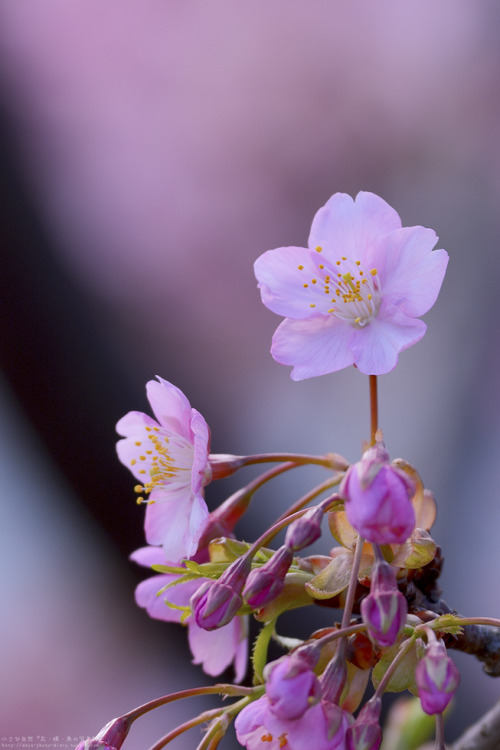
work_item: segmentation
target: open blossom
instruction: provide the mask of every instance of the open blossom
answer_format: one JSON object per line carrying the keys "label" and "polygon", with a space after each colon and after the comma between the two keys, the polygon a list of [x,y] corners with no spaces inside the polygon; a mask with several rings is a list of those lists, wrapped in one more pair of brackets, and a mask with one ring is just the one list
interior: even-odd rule
{"label": "open blossom", "polygon": [[238,741],[248,750],[345,750],[346,733],[351,721],[350,715],[335,704],[324,701],[315,703],[298,718],[292,719],[282,717],[275,713],[267,695],[264,696],[246,706],[236,717],[235,728]]}
{"label": "open blossom", "polygon": [[293,366],[292,379],[299,380],[332,372],[354,364],[365,374],[377,375],[391,371],[397,364],[399,352],[418,342],[426,332],[426,325],[418,318],[432,307],[440,290],[449,257],[444,250],[432,250],[438,240],[433,230],[418,226],[403,228],[398,214],[382,199],[370,192],[359,192],[354,201],[348,194],[335,193],[313,219],[308,248],[283,247],[263,253],[255,262],[255,271],[264,304],[274,312],[286,318],[275,331],[271,352],[277,362]]}
{"label": "open blossom", "polygon": [[120,460],[133,474],[140,484],[136,486],[137,493],[148,496],[145,520],[146,538],[149,544],[163,546],[168,559],[179,560],[189,557],[196,552],[199,539],[208,516],[208,511],[203,495],[203,487],[212,479],[209,458],[210,431],[204,417],[191,406],[185,395],[171,383],[159,378],[146,384],[147,395],[156,420],[140,412],[130,412],[117,423],[116,430],[125,438],[117,442],[117,452]]}
{"label": "open blossom", "polygon": [[[247,617],[236,617],[226,625],[216,630],[208,631],[198,626],[192,615],[185,620],[188,630],[188,639],[194,664],[200,664],[205,672],[211,676],[216,676],[220,674],[234,662],[235,678],[238,683],[242,680],[246,672],[248,652]],[[207,579],[199,579],[174,585],[158,596],[158,592],[178,578],[176,574],[158,574],[150,577],[137,586],[135,595],[137,604],[145,609],[152,618],[170,622],[181,622],[182,611],[169,607],[164,600],[180,607],[188,607],[191,597]],[[163,549],[157,547],[144,547],[135,551],[131,556],[134,561],[147,567],[158,564],[176,566],[180,563],[167,563]]]}

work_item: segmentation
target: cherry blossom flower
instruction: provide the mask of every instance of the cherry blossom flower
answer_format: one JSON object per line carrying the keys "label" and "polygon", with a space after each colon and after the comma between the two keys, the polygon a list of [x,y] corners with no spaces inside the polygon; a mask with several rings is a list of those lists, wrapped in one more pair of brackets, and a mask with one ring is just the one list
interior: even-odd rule
{"label": "cherry blossom flower", "polygon": [[346,733],[351,721],[350,715],[335,704],[324,701],[318,702],[306,710],[299,718],[291,719],[280,716],[274,712],[268,696],[264,696],[246,706],[238,715],[235,721],[235,728],[238,741],[248,750],[308,750],[344,750]]}
{"label": "cherry blossom flower", "polygon": [[[216,630],[208,631],[198,626],[192,615],[184,621],[188,629],[188,639],[193,658],[193,664],[201,665],[205,673],[211,676],[217,676],[234,663],[236,681],[240,682],[245,675],[248,655],[247,617],[236,617],[229,623]],[[176,574],[159,574],[142,581],[136,588],[135,596],[138,606],[144,608],[152,618],[170,622],[181,622],[182,611],[168,606],[165,600],[180,607],[187,607],[191,597],[207,579],[203,578],[171,586],[168,590],[158,596],[158,592],[178,578]],[[167,563],[163,549],[151,546],[138,549],[131,555],[131,559],[143,566],[150,567],[155,564],[177,566],[180,563]]]}
{"label": "cherry blossom flower", "polygon": [[117,422],[116,430],[125,438],[117,442],[118,457],[140,483],[135,490],[142,495],[148,495],[145,522],[146,541],[150,544],[163,546],[168,559],[179,560],[189,557],[195,553],[204,526],[208,517],[208,511],[203,495],[203,488],[212,478],[209,460],[210,431],[204,417],[191,406],[185,395],[167,380],[159,379],[147,383],[146,389],[148,398],[156,419],[137,411],[130,412]]}
{"label": "cherry blossom flower", "polygon": [[398,353],[420,341],[427,327],[419,318],[432,307],[440,290],[449,257],[444,250],[432,250],[438,240],[433,230],[418,226],[403,228],[398,214],[384,200],[370,192],[359,192],[354,201],[348,194],[335,193],[313,219],[308,248],[284,247],[266,252],[257,259],[254,267],[264,305],[285,318],[274,334],[271,352],[277,362],[293,366],[292,379],[299,380],[336,371],[353,364],[364,374],[379,375],[390,371],[397,365]]}

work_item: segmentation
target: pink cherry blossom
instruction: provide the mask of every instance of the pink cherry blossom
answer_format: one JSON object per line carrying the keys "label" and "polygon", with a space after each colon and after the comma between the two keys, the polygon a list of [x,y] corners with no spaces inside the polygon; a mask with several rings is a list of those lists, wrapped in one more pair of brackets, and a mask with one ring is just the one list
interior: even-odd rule
{"label": "pink cherry blossom", "polygon": [[293,719],[281,717],[274,712],[268,696],[264,696],[246,706],[238,715],[235,722],[235,728],[238,741],[248,750],[328,750],[344,750],[347,730],[352,720],[349,714],[333,703],[319,702],[309,708],[298,718]]}
{"label": "pink cherry blossom", "polygon": [[[234,663],[236,681],[241,682],[247,669],[248,647],[248,630],[247,617],[236,617],[228,624],[216,630],[208,631],[198,626],[192,615],[184,621],[188,629],[188,639],[193,658],[193,663],[201,666],[205,673],[211,676],[217,676]],[[207,579],[203,578],[171,586],[168,590],[159,595],[157,593],[180,576],[174,574],[162,574],[153,576],[138,584],[135,594],[136,603],[147,611],[152,618],[170,622],[181,622],[182,610],[174,609],[165,604],[165,600],[180,607],[187,607],[191,597]],[[177,566],[180,563],[166,561],[164,551],[159,547],[145,547],[137,550],[131,555],[131,559],[143,566],[150,567],[155,564]]]}
{"label": "pink cherry blossom", "polygon": [[147,395],[156,420],[140,412],[130,412],[118,422],[116,429],[125,438],[117,442],[117,452],[120,460],[133,474],[140,483],[135,489],[142,495],[149,495],[145,519],[146,540],[153,545],[162,545],[168,558],[178,560],[189,557],[195,553],[204,526],[208,517],[208,511],[203,495],[203,488],[211,479],[209,456],[210,433],[207,423],[199,412],[192,408],[185,395],[171,383],[159,378],[146,384]]}
{"label": "pink cherry blossom", "polygon": [[286,317],[274,334],[271,352],[277,362],[293,366],[292,379],[299,380],[336,371],[354,363],[362,373],[376,375],[391,371],[397,364],[399,353],[419,341],[426,331],[426,325],[418,318],[432,307],[440,290],[449,257],[444,250],[432,250],[438,240],[433,230],[418,226],[403,228],[398,214],[384,200],[370,192],[359,192],[355,200],[343,193],[335,193],[313,219],[308,248],[283,247],[263,253],[255,262],[255,271],[264,304],[274,312]]}

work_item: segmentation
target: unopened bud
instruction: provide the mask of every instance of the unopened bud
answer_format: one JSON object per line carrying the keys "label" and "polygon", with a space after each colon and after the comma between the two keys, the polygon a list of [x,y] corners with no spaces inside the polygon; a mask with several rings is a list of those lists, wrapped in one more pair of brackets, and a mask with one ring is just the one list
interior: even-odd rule
{"label": "unopened bud", "polygon": [[370,701],[362,708],[358,715],[354,724],[348,729],[346,737],[346,746],[347,750],[378,750],[382,740],[382,730],[379,722],[381,707],[381,702],[378,698],[375,702]]}
{"label": "unopened bud", "polygon": [[346,683],[347,679],[347,666],[342,652],[338,650],[325,669],[320,678],[323,699],[327,702],[338,703]]}
{"label": "unopened bud", "polygon": [[442,713],[450,702],[460,681],[460,675],[452,660],[448,656],[444,642],[436,640],[430,643],[423,657],[418,664],[415,672],[415,676],[422,708],[427,714],[435,714]]}
{"label": "unopened bud", "polygon": [[370,592],[361,602],[361,612],[363,620],[367,627],[370,636],[380,647],[388,647],[394,644],[399,633],[405,624],[408,612],[408,608],[406,600],[397,587],[396,576],[390,565],[385,562],[377,562],[374,566]]}
{"label": "unopened bud", "polygon": [[78,744],[75,750],[120,750],[129,732],[132,722],[130,718],[119,717],[110,721],[94,738],[90,738]]}
{"label": "unopened bud", "polygon": [[262,566],[251,571],[249,575],[245,586],[244,595],[246,601],[252,608],[259,609],[279,595],[284,590],[284,582],[286,574],[293,560],[293,553],[290,548],[284,545]]}
{"label": "unopened bud", "polygon": [[321,506],[310,508],[303,516],[295,521],[288,527],[284,543],[294,551],[300,550],[310,545],[321,536],[321,523],[323,516],[323,510]]}
{"label": "unopened bud", "polygon": [[203,583],[191,598],[190,603],[194,618],[198,626],[206,630],[212,630],[222,627],[231,621],[242,605],[241,593],[251,566],[251,558],[243,556],[230,565],[221,577],[216,581]]}
{"label": "unopened bud", "polygon": [[298,653],[293,653],[267,665],[264,670],[264,677],[266,681],[266,691],[269,701],[271,711],[281,719],[296,719],[302,716],[305,711],[320,700],[321,693],[318,679],[310,667],[308,659],[304,658]]}
{"label": "unopened bud", "polygon": [[349,521],[362,537],[373,543],[381,544],[404,543],[411,534],[415,526],[415,514],[411,499],[415,491],[415,485],[406,473],[390,464],[388,455],[383,444],[379,443],[366,451],[361,460],[353,465],[348,471],[341,483],[339,493],[345,500],[345,509]]}

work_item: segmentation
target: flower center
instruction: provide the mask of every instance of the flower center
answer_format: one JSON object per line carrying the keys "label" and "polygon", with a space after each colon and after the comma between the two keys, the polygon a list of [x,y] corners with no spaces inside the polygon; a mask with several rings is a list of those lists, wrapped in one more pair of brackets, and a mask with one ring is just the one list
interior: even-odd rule
{"label": "flower center", "polygon": [[[344,256],[333,264],[322,263],[318,264],[318,275],[302,286],[311,290],[314,295],[314,302],[309,303],[311,308],[322,314],[331,314],[357,328],[365,327],[377,313],[380,305],[380,287],[376,268],[372,268],[367,272],[361,265],[359,260],[352,261]],[[298,266],[298,270],[304,270],[304,266]],[[321,248],[317,247],[317,252],[321,252]]]}
{"label": "flower center", "polygon": [[[169,435],[159,427],[145,427],[149,444],[139,455],[137,459],[132,459],[132,463],[143,462],[145,466],[138,472],[146,476],[149,472],[150,480],[135,486],[135,492],[149,494],[156,488],[163,488],[167,485],[182,481],[179,475],[180,472],[191,471],[193,462],[193,446],[178,435]],[[142,497],[137,497],[137,503],[154,503],[156,500],[146,500]],[[144,443],[138,439],[134,444],[140,449]]]}

